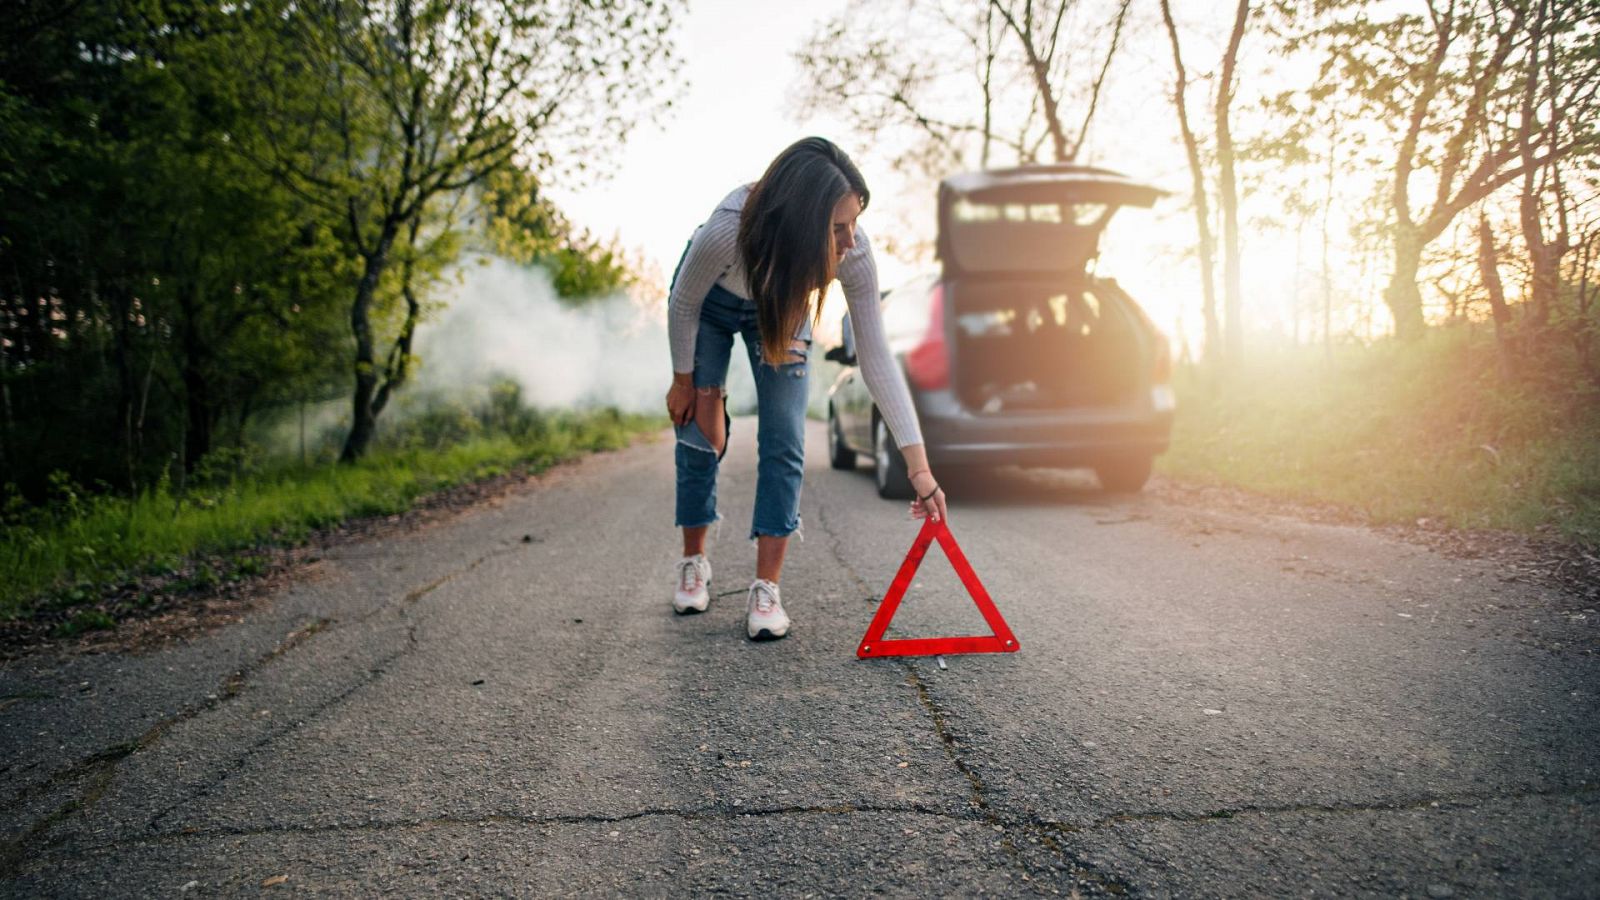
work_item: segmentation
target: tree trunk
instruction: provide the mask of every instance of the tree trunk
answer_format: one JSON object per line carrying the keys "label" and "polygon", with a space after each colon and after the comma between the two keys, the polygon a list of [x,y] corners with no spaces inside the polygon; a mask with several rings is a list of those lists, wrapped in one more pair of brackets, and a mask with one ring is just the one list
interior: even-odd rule
{"label": "tree trunk", "polygon": [[200,336],[198,319],[200,305],[196,288],[191,285],[180,287],[179,302],[184,316],[182,345],[183,357],[181,376],[184,387],[187,426],[185,430],[183,469],[190,474],[210,450],[212,439],[211,427],[212,417],[209,387],[205,374],[206,351]]}
{"label": "tree trunk", "polygon": [[1237,54],[1249,13],[1249,0],[1240,0],[1229,44],[1224,57],[1216,107],[1216,122],[1220,176],[1220,198],[1224,220],[1224,245],[1225,257],[1224,296],[1227,355],[1231,362],[1240,361],[1243,352],[1242,291],[1241,259],[1234,146],[1231,138],[1230,111]]}
{"label": "tree trunk", "polygon": [[[1333,202],[1333,190],[1337,152],[1337,143],[1330,143],[1327,169],[1325,175],[1325,193],[1319,228],[1320,232],[1323,342],[1325,361],[1331,365],[1332,359],[1331,329],[1332,287],[1332,277],[1330,259],[1330,240],[1329,217]],[[1330,122],[1330,133],[1336,133],[1338,125],[1336,114]]]}
{"label": "tree trunk", "polygon": [[122,433],[121,439],[127,489],[131,494],[138,491],[138,462],[133,431],[133,420],[136,396],[136,376],[133,369],[131,324],[132,312],[132,297],[124,284],[118,283],[111,292],[111,313],[117,318],[114,327],[114,360],[118,376],[117,421]]}
{"label": "tree trunk", "polygon": [[401,291],[407,307],[407,315],[386,362],[382,387],[378,391],[372,405],[374,418],[383,411],[392,393],[405,384],[408,377],[414,333],[420,317],[421,305],[414,286],[414,264],[420,219],[413,219],[409,227],[407,251],[402,264]]}
{"label": "tree trunk", "polygon": [[1482,280],[1487,293],[1493,319],[1496,342],[1504,366],[1509,369],[1512,358],[1509,335],[1510,315],[1505,300],[1503,284],[1498,271],[1498,255],[1491,227],[1486,215],[1480,215],[1478,263]]}
{"label": "tree trunk", "polygon": [[1175,104],[1190,170],[1198,240],[1197,250],[1201,272],[1202,307],[1206,353],[1214,360],[1220,353],[1222,346],[1216,310],[1215,263],[1215,238],[1210,226],[1210,211],[1203,166],[1198,149],[1198,143],[1188,119],[1186,105],[1187,74],[1181,55],[1176,28],[1170,12],[1170,0],[1161,0],[1162,13],[1172,45],[1176,73]]}
{"label": "tree trunk", "polygon": [[351,325],[356,344],[356,356],[354,369],[355,387],[352,402],[352,424],[340,457],[340,463],[353,463],[363,456],[375,432],[377,415],[372,406],[379,377],[374,355],[374,342],[370,319],[370,309],[382,274],[388,263],[388,256],[398,229],[398,222],[386,220],[373,252],[366,256],[363,276],[359,282],[351,310]]}
{"label": "tree trunk", "polygon": [[1416,282],[1424,243],[1414,226],[1396,226],[1393,244],[1394,269],[1382,296],[1393,317],[1396,336],[1407,341],[1420,338],[1425,330],[1420,291]]}
{"label": "tree trunk", "polygon": [[[1519,154],[1524,170],[1519,201],[1520,222],[1531,270],[1528,314],[1524,322],[1534,333],[1547,324],[1559,287],[1559,263],[1565,251],[1558,240],[1546,240],[1540,216],[1540,179],[1544,171],[1535,158],[1536,136],[1541,127],[1535,112],[1541,78],[1541,44],[1549,11],[1549,0],[1542,0],[1535,5],[1533,20],[1530,25],[1530,38],[1517,132]],[[1551,109],[1551,144],[1553,150],[1559,110]],[[1548,173],[1559,181],[1559,171],[1552,162]],[[1558,191],[1557,203],[1562,199]]]}

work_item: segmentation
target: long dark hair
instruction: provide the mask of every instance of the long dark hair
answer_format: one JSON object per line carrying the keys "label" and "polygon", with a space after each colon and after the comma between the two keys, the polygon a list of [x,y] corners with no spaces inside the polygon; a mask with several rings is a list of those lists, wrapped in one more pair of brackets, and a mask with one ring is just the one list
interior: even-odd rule
{"label": "long dark hair", "polygon": [[809,137],[792,144],[773,160],[746,200],[741,217],[738,246],[757,311],[764,361],[776,366],[786,361],[791,339],[800,328],[814,292],[813,322],[819,319],[828,284],[835,278],[837,261],[832,238],[832,214],[837,203],[848,194],[856,194],[864,211],[870,195],[861,173],[842,150],[822,137]]}

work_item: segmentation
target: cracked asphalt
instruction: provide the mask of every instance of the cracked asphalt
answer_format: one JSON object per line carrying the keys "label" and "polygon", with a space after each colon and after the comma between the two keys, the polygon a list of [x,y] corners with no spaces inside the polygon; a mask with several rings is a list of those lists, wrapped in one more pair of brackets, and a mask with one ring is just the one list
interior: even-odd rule
{"label": "cracked asphalt", "polygon": [[[1016,654],[857,661],[854,647],[919,526],[872,492],[869,471],[830,471],[814,424],[803,507],[805,541],[791,544],[782,597],[796,625],[788,640],[754,645],[742,636],[743,594],[755,562],[746,534],[754,485],[753,421],[737,419],[720,489],[726,528],[711,550],[716,598],[708,614],[677,618],[668,609],[676,546],[670,437],[559,468],[534,487],[422,531],[342,547],[237,624],[156,653],[22,659],[0,670],[0,795],[5,796],[1,892],[9,896],[239,895],[266,890],[344,895],[908,895],[1600,897],[1600,615],[1555,590],[1508,580],[1486,560],[1457,560],[1369,529],[1184,505],[1156,490],[1128,499],[1101,494],[1087,475],[1009,471],[975,480],[948,478],[953,532],[1023,646]],[[932,550],[890,636],[981,632],[981,621],[938,550]]]}

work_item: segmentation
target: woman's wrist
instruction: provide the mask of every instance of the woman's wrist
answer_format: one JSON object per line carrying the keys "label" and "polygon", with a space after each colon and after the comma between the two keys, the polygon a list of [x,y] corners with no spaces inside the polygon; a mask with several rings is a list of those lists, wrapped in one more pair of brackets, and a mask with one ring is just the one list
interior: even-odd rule
{"label": "woman's wrist", "polygon": [[905,445],[899,448],[905,462],[908,473],[916,473],[930,469],[924,444],[919,443]]}

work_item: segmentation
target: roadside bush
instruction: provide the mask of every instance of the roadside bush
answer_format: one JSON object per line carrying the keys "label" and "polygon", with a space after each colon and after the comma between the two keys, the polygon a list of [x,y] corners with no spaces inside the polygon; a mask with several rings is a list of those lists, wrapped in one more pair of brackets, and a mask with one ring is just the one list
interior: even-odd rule
{"label": "roadside bush", "polygon": [[[207,456],[178,490],[170,465],[155,484],[134,497],[114,495],[104,484],[87,490],[62,471],[49,476],[50,503],[30,505],[14,485],[5,485],[0,500],[0,619],[49,613],[61,635],[107,626],[94,616],[72,618],[70,611],[96,601],[108,587],[186,573],[170,590],[206,590],[263,569],[259,551],[264,544],[298,542],[314,529],[329,527],[351,517],[392,514],[406,510],[422,495],[459,483],[499,475],[518,465],[538,469],[583,452],[624,447],[638,432],[663,427],[661,418],[622,414],[613,409],[545,412],[523,406],[521,390],[509,381],[496,386],[477,407],[436,397],[414,401],[406,414],[380,426],[380,439],[360,463],[301,465],[296,458],[266,458],[255,446],[222,450]],[[219,554],[233,559],[219,570],[203,558]]]}
{"label": "roadside bush", "polygon": [[1505,360],[1489,335],[1460,328],[1436,328],[1418,342],[1339,347],[1329,361],[1320,348],[1254,348],[1246,365],[1223,376],[1191,368],[1180,370],[1174,383],[1179,400],[1171,451],[1157,461],[1161,471],[1189,479],[1236,485],[1274,496],[1346,506],[1376,521],[1438,520],[1458,527],[1550,531],[1589,545],[1600,544],[1600,414],[1600,399],[1575,356],[1555,346],[1537,368],[1518,369]]}

